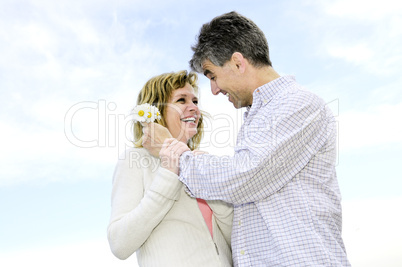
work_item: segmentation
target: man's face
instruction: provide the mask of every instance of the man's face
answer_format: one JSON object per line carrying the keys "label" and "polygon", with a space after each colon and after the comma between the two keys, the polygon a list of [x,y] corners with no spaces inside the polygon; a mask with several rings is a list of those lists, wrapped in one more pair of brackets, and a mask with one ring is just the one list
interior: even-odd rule
{"label": "man's face", "polygon": [[215,95],[221,93],[229,98],[227,99],[233,104],[235,108],[239,108],[248,106],[252,104],[252,94],[248,93],[244,85],[244,76],[237,70],[237,66],[230,60],[221,67],[215,65],[207,59],[203,65],[204,75],[210,80],[211,92]]}

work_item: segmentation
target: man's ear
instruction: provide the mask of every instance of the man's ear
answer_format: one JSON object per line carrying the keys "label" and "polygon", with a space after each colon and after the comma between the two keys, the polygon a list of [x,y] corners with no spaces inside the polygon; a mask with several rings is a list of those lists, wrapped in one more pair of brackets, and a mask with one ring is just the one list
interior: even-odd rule
{"label": "man's ear", "polygon": [[245,72],[247,60],[244,57],[240,52],[236,52],[232,54],[231,60],[233,64],[234,68],[235,66],[238,72],[239,71],[241,74]]}

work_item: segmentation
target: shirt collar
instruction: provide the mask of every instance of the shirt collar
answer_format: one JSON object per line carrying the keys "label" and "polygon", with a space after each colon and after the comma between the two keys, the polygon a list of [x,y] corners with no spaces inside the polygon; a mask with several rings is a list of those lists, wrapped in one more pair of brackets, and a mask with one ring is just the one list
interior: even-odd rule
{"label": "shirt collar", "polygon": [[255,101],[255,99],[261,99],[266,103],[270,102],[271,100],[275,95],[275,94],[281,90],[289,84],[295,82],[295,76],[291,75],[286,75],[288,76],[282,76],[272,81],[257,88],[253,93],[253,105]]}
{"label": "shirt collar", "polygon": [[254,106],[260,107],[262,102],[262,104],[266,104],[271,101],[274,96],[285,87],[289,84],[294,82],[296,81],[295,76],[291,75],[285,75],[287,76],[282,76],[257,88],[253,93],[253,101],[252,106],[248,106],[246,112],[246,117],[252,107]]}

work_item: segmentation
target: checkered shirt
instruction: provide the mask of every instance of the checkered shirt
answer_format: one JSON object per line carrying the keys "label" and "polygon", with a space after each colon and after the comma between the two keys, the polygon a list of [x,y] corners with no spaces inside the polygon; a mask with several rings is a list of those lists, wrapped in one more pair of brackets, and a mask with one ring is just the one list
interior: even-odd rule
{"label": "checkered shirt", "polygon": [[253,94],[253,104],[245,111],[244,122],[239,132],[234,156],[217,156],[206,154],[194,156],[191,152],[185,152],[180,159],[180,179],[187,187],[191,196],[209,200],[218,199],[234,204],[234,216],[232,238],[232,253],[235,266],[350,266],[341,235],[342,220],[341,207],[341,197],[335,171],[336,157],[336,122],[330,110],[320,98],[302,88],[295,80],[294,76],[283,76],[256,89]]}

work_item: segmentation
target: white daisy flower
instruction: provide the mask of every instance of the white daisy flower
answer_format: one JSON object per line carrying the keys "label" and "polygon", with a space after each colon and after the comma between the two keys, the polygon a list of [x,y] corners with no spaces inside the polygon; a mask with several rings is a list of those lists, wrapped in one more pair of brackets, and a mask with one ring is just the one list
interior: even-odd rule
{"label": "white daisy flower", "polygon": [[148,122],[153,122],[157,119],[161,119],[160,113],[157,107],[151,105],[147,103],[136,106],[135,108],[134,108],[132,113],[133,115],[133,119],[134,121],[143,122],[150,123]]}

